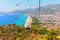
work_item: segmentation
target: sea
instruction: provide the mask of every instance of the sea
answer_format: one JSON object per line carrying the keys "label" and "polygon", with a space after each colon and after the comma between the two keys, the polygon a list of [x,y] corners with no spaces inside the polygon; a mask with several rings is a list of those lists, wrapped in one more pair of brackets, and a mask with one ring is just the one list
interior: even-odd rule
{"label": "sea", "polygon": [[20,13],[4,13],[0,12],[0,26],[3,26],[11,24],[15,24],[23,27],[28,17],[27,15]]}

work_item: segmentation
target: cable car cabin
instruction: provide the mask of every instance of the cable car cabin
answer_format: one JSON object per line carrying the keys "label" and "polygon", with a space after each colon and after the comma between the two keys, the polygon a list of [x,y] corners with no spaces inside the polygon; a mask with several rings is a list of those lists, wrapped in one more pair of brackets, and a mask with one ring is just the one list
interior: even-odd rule
{"label": "cable car cabin", "polygon": [[22,27],[29,27],[32,22],[32,18],[29,16],[24,14],[14,13],[1,13],[0,11],[0,26],[6,26],[4,25],[14,24],[18,25]]}

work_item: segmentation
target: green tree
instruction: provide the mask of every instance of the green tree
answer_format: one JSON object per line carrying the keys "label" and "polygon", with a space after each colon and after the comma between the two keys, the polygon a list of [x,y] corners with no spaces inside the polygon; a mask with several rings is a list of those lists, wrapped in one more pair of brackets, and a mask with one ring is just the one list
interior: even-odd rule
{"label": "green tree", "polygon": [[56,37],[58,33],[56,30],[52,29],[53,30],[49,30],[48,33],[47,39],[50,40],[58,40]]}
{"label": "green tree", "polygon": [[42,35],[47,34],[47,31],[49,31],[44,28],[40,28],[35,25],[32,25],[30,30],[32,30],[30,31],[36,34],[41,34]]}
{"label": "green tree", "polygon": [[39,26],[41,24],[40,20],[36,19],[37,18],[32,18],[32,22],[33,20],[32,24]]}

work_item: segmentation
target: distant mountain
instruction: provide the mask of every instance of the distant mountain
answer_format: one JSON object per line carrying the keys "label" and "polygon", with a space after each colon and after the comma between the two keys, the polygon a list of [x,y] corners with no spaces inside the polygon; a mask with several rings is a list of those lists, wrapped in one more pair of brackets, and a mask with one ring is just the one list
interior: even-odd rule
{"label": "distant mountain", "polygon": [[43,14],[49,14],[60,13],[60,4],[55,4],[51,5],[40,7],[40,12]]}
{"label": "distant mountain", "polygon": [[13,11],[13,13],[17,13],[28,14],[33,14],[31,13],[36,14],[39,12],[39,8],[34,8],[36,9],[29,9],[21,10],[17,10]]}
{"label": "distant mountain", "polygon": [[[49,5],[41,7],[40,8],[40,14],[51,14],[60,13],[60,4],[51,4],[53,5]],[[33,14],[31,13],[36,14],[40,15],[39,14],[39,8],[34,8],[36,9],[29,9],[21,10],[17,10],[13,11],[13,13],[17,13],[28,14]]]}

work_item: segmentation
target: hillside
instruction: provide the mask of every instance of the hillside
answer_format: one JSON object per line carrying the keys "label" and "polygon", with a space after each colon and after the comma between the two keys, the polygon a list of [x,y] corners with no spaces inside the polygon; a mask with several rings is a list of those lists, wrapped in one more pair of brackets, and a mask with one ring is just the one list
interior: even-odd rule
{"label": "hillside", "polygon": [[40,10],[41,14],[51,14],[60,13],[60,4],[52,4],[54,5],[49,5],[41,7]]}
{"label": "hillside", "polygon": [[50,39],[55,40],[60,40],[59,33],[60,35],[60,31],[58,29],[58,31],[53,29],[49,30],[48,30],[45,28],[41,26],[42,27],[39,27],[33,24],[30,29],[18,26],[14,24],[10,24],[5,26],[0,26],[0,40],[52,40]]}
{"label": "hillside", "polygon": [[33,14],[31,13],[36,14],[39,12],[39,8],[34,8],[36,9],[29,9],[19,10],[15,10],[11,12],[16,13],[28,14]]}
{"label": "hillside", "polygon": [[[60,4],[51,4],[53,5],[49,5],[40,7],[40,14],[50,14],[59,13],[60,11]],[[24,13],[29,14],[34,13],[35,14],[39,14],[39,7],[34,9],[30,9],[20,10],[16,10],[12,12],[19,13]]]}

